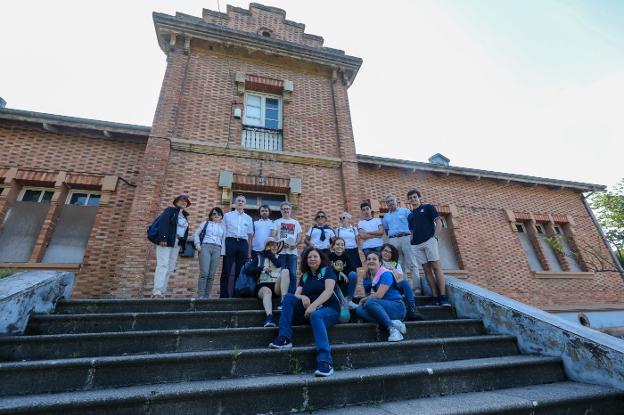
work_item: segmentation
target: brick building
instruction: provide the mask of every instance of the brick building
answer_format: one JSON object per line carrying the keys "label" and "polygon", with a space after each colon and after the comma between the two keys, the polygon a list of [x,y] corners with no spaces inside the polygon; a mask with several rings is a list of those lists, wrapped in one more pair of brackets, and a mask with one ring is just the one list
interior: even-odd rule
{"label": "brick building", "polygon": [[[179,193],[188,193],[192,200],[190,223],[193,230],[215,204],[230,209],[234,195],[245,193],[251,207],[267,202],[277,212],[280,200],[290,200],[295,206],[294,215],[307,229],[317,208],[324,208],[335,226],[340,212],[347,209],[359,218],[359,202],[369,199],[378,215],[384,212],[383,196],[392,191],[406,207],[406,191],[416,187],[444,216],[445,228],[442,235],[443,267],[451,274],[522,301],[558,311],[604,308],[624,309],[624,283],[617,271],[596,272],[597,259],[583,248],[589,246],[609,262],[609,251],[584,200],[584,193],[602,190],[604,186],[455,167],[439,154],[426,163],[356,154],[347,92],[363,60],[324,46],[322,37],[305,33],[303,24],[287,20],[284,10],[252,3],[248,10],[228,6],[226,14],[204,9],[203,16],[153,14],[158,43],[167,57],[167,66],[152,127],[145,127],[0,108],[0,142],[5,156],[0,164],[0,267],[69,269],[77,271],[76,297],[106,296],[139,297],[150,294],[155,263],[154,248],[145,238],[146,226]],[[197,258],[181,258],[167,291],[174,296],[193,296],[196,288]],[[556,250],[545,239],[562,235],[562,251]]]}

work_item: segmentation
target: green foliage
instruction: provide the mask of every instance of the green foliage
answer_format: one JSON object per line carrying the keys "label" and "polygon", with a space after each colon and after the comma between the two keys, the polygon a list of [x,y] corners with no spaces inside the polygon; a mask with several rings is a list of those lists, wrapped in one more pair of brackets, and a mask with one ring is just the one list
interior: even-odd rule
{"label": "green foliage", "polygon": [[621,264],[624,265],[624,179],[614,186],[612,190],[596,194],[592,197],[591,202],[592,209],[595,211],[599,222],[615,252]]}
{"label": "green foliage", "polygon": [[5,269],[0,269],[0,279],[1,279],[5,278],[14,274],[16,272],[12,269],[8,268],[3,268]]}

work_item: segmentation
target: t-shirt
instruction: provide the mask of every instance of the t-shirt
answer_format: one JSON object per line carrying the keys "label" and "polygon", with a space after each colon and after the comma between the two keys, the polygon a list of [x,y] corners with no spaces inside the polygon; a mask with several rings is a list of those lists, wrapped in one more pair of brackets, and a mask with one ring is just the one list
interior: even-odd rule
{"label": "t-shirt", "polygon": [[402,301],[402,297],[400,292],[396,288],[396,286],[393,274],[389,271],[382,274],[377,284],[372,287],[373,292],[376,292],[379,288],[381,284],[390,286],[382,299],[386,300],[395,301]]}
{"label": "t-shirt", "polygon": [[[335,237],[334,231],[328,226],[323,229],[313,226],[308,230],[307,235],[311,237],[311,241],[312,246],[318,249],[329,249],[331,242],[331,238]],[[325,237],[322,241],[321,238],[324,231]]]}
{"label": "t-shirt", "polygon": [[[337,279],[335,272],[330,267],[326,267],[324,272],[318,272],[315,274],[304,274],[299,281],[299,286],[303,288],[301,293],[309,298],[311,303],[315,301],[325,289],[325,280],[330,279],[336,281]],[[328,300],[322,306],[328,306],[340,311],[340,307],[336,296],[332,294]]]}
{"label": "t-shirt", "polygon": [[[373,218],[362,220],[358,222],[358,229],[361,229],[366,232],[374,232],[379,230],[379,226],[383,224],[382,223],[380,218],[373,217]],[[383,241],[382,237],[378,237],[362,240],[362,249],[366,249],[375,248],[379,247],[383,245]]]}
{"label": "t-shirt", "polygon": [[254,233],[252,241],[252,250],[257,251],[263,251],[265,247],[264,245],[267,239],[271,235],[274,225],[272,220],[268,219],[259,219],[253,223],[253,231]]}
{"label": "t-shirt", "polygon": [[388,212],[384,215],[383,220],[383,225],[386,230],[389,237],[401,233],[409,233],[410,231],[407,219],[410,213],[410,212],[407,208],[399,207],[393,212]]}
{"label": "t-shirt", "polygon": [[341,272],[348,276],[349,272],[354,271],[353,264],[350,263],[348,256],[344,253],[339,256],[335,253],[331,252],[328,257],[332,267],[337,274]]}
{"label": "t-shirt", "polygon": [[[273,222],[275,231],[277,232],[277,237],[278,241],[283,241],[292,245],[296,245],[295,244],[299,235],[303,231],[298,221],[294,219],[286,219],[280,218]],[[288,254],[297,255],[297,247],[290,249],[284,248],[279,254]]]}
{"label": "t-shirt", "polygon": [[384,267],[388,268],[388,265],[394,266],[394,267],[399,274],[404,274],[401,266],[399,262],[391,261],[388,262],[384,261],[383,262]]}
{"label": "t-shirt", "polygon": [[412,233],[411,245],[416,245],[425,242],[435,235],[435,225],[434,221],[439,215],[435,207],[429,204],[421,204],[420,206],[412,211],[408,217],[409,228]]}
{"label": "t-shirt", "polygon": [[336,237],[343,239],[345,242],[345,249],[352,249],[357,248],[357,239],[356,241],[357,230],[352,225],[348,228],[339,227],[335,229],[335,233]]}

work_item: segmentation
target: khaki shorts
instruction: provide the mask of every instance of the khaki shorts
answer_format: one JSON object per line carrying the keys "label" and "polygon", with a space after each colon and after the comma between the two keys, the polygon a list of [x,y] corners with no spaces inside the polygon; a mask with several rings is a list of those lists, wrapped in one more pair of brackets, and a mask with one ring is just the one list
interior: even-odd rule
{"label": "khaki shorts", "polygon": [[420,244],[411,246],[413,254],[416,258],[419,264],[426,264],[427,262],[438,261],[440,260],[438,245],[438,240],[433,237],[424,242]]}

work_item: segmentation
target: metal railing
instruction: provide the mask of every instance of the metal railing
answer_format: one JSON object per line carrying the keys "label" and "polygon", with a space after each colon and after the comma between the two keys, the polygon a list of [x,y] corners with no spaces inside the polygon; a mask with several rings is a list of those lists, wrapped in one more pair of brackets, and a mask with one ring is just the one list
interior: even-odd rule
{"label": "metal railing", "polygon": [[246,148],[270,151],[282,151],[282,130],[245,125],[242,125],[242,140],[241,145]]}

